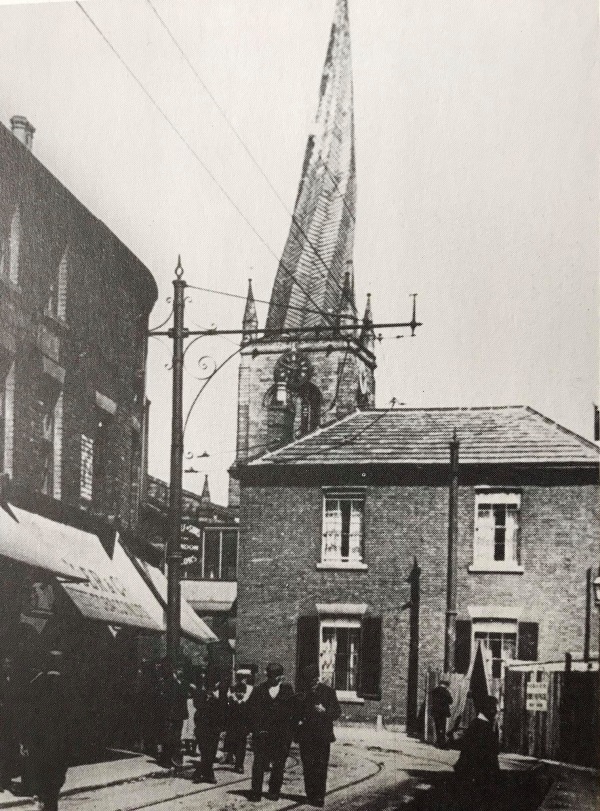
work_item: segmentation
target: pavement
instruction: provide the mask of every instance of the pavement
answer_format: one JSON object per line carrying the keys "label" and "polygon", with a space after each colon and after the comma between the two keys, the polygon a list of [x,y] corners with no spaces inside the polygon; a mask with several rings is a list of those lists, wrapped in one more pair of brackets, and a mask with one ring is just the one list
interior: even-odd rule
{"label": "pavement", "polygon": [[[364,725],[337,727],[332,754],[336,753],[340,764],[339,775],[346,782],[337,789],[332,786],[334,792],[353,784],[346,779],[365,772],[365,779],[369,778],[367,762],[380,764],[389,773],[387,789],[390,799],[389,808],[416,808],[419,796],[435,795],[436,786],[442,785],[446,775],[450,775],[457,756],[457,751],[440,749],[407,736],[404,732]],[[538,760],[517,755],[502,754],[500,758],[502,770],[518,792],[522,775],[544,774],[543,790],[539,788],[531,808],[540,811],[596,811],[600,808],[599,771],[574,767],[563,764],[544,764]],[[127,756],[107,762],[70,767],[61,797],[144,780],[150,777],[168,776],[169,772],[147,756]],[[31,798],[5,791],[0,793],[0,810],[30,804]],[[344,802],[349,804],[350,793]],[[14,787],[18,792],[18,780]],[[427,807],[434,809],[430,801]]]}

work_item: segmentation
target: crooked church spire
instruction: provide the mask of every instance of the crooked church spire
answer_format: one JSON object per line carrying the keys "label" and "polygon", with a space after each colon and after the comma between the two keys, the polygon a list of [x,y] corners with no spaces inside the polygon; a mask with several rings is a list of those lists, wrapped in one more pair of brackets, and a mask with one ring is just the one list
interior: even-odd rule
{"label": "crooked church spire", "polygon": [[313,133],[309,136],[300,183],[290,230],[274,283],[266,325],[267,329],[280,329],[332,325],[340,312],[345,272],[353,252],[356,192],[353,101],[350,39],[347,0],[336,0],[335,15],[322,77],[318,109]]}

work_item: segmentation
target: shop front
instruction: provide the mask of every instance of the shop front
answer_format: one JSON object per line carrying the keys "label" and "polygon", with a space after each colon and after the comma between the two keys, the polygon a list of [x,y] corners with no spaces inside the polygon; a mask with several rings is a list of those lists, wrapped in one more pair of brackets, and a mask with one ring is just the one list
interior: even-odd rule
{"label": "shop front", "polygon": [[[149,709],[140,701],[138,676],[144,650],[160,651],[165,629],[165,608],[139,564],[128,552],[116,534],[108,551],[96,535],[5,504],[0,509],[0,656],[12,658],[18,679],[24,687],[42,663],[46,651],[52,648],[62,648],[73,701],[76,758],[81,762],[104,756],[107,748],[135,749],[140,737],[144,714]],[[203,646],[215,636],[186,603],[182,604],[182,633],[197,646]]]}

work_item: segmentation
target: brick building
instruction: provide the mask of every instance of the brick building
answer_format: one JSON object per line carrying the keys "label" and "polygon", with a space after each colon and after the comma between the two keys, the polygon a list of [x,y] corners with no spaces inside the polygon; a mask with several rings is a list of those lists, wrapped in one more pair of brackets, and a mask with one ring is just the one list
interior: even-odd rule
{"label": "brick building", "polygon": [[348,717],[406,718],[409,643],[408,578],[415,558],[421,570],[419,661],[418,684],[422,698],[424,672],[430,667],[440,670],[444,663],[450,442],[455,428],[460,443],[456,641],[453,651],[457,671],[465,672],[477,643],[484,645],[494,679],[500,681],[507,661],[548,659],[584,650],[587,568],[598,564],[597,517],[598,448],[527,407],[374,410],[375,340],[370,302],[361,321],[356,316],[352,259],[356,188],[348,0],[338,0],[322,80],[314,134],[309,137],[291,228],[274,284],[265,331],[260,332],[252,291],[248,290],[239,378],[237,460],[232,469],[232,496],[240,501],[237,656],[244,661],[282,660],[291,677],[307,662],[318,662],[322,676],[336,686]]}
{"label": "brick building", "polygon": [[332,680],[345,703],[346,715],[405,719],[409,639],[408,578],[415,557],[421,570],[419,658],[421,697],[425,670],[443,665],[447,562],[449,443],[455,428],[460,443],[459,464],[456,672],[466,673],[478,639],[490,651],[493,677],[500,678],[507,661],[560,659],[566,650],[581,655],[584,643],[587,568],[598,564],[598,448],[526,407],[405,409],[359,412],[237,469],[242,483],[238,651],[243,658],[282,659],[291,675],[306,661],[319,662],[323,676]]}
{"label": "brick building", "polygon": [[13,500],[21,493],[34,494],[39,504],[51,500],[107,517],[112,516],[127,528],[137,520],[144,452],[146,335],[149,314],[157,297],[157,286],[148,269],[35,158],[31,151],[33,129],[23,117],[12,118],[14,135],[0,125],[0,174],[3,192],[0,201],[0,469],[11,476]]}
{"label": "brick building", "polygon": [[[182,595],[220,640],[233,642],[236,636],[237,574],[239,523],[238,510],[214,503],[211,498],[208,480],[206,475],[201,495],[184,489],[182,499],[182,550],[181,585]],[[143,542],[146,557],[158,566],[164,567],[169,527],[168,520],[169,484],[152,476],[148,476],[138,535]]]}
{"label": "brick building", "polygon": [[[14,657],[20,678],[28,679],[48,647],[59,646],[65,651],[65,664],[74,674],[73,706],[77,717],[77,757],[93,756],[108,744],[132,747],[140,728],[132,695],[142,649],[160,650],[166,592],[164,575],[135,558],[125,541],[137,524],[145,468],[146,424],[145,374],[149,315],[157,297],[157,286],[148,269],[41,164],[31,152],[33,128],[24,117],[12,118],[12,132],[0,126],[0,465],[0,655]],[[203,642],[215,637],[187,605],[182,604],[183,634]]]}

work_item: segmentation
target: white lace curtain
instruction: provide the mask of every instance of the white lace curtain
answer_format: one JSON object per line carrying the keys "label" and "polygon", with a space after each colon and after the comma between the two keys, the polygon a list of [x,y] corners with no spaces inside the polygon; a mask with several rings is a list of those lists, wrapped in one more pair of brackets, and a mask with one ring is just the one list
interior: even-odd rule
{"label": "white lace curtain", "polygon": [[363,509],[363,502],[358,500],[326,499],[325,506],[323,544],[323,561],[362,561]]}

